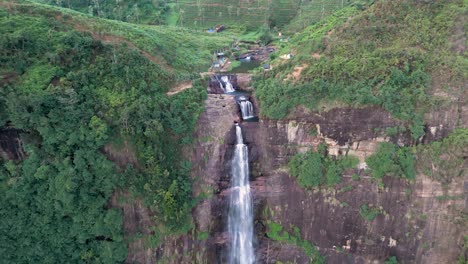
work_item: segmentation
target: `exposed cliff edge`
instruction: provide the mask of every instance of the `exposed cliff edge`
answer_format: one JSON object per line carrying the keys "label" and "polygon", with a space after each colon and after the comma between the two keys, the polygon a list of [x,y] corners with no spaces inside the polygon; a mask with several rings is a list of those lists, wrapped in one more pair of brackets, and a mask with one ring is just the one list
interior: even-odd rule
{"label": "exposed cliff edge", "polygon": [[[204,34],[181,28],[151,27],[118,23],[26,1],[0,1],[3,56],[0,70],[0,110],[0,143],[0,201],[2,258],[8,263],[55,262],[65,259],[71,262],[142,263],[226,263],[230,239],[227,229],[232,160],[236,143],[234,123],[240,123],[249,154],[250,184],[254,202],[255,254],[259,263],[318,263],[310,260],[320,253],[328,263],[383,263],[391,256],[404,263],[455,263],[459,255],[468,260],[468,111],[465,66],[466,35],[463,31],[464,3],[460,0],[442,2],[397,0],[376,2],[367,9],[360,4],[353,5],[295,35],[291,41],[278,43],[280,54],[271,54],[268,67],[258,70],[255,79],[249,74],[213,75],[208,86],[197,74],[210,63],[211,52],[235,40],[227,34]],[[320,156],[319,166],[303,166],[326,176],[325,161],[333,164],[345,155],[355,156],[356,165],[335,169],[340,173],[338,182],[305,186],[289,162],[313,150]],[[391,146],[399,159],[401,150],[416,177],[403,178],[398,174],[376,177],[368,158],[377,153],[383,145]],[[453,148],[444,148],[444,141],[459,134]],[[239,93],[234,86],[256,94]]]}
{"label": "exposed cliff edge", "polygon": [[[362,170],[346,171],[341,183],[333,188],[324,188],[307,191],[298,186],[295,178],[288,175],[286,167],[289,157],[295,153],[316,147],[319,143],[325,141],[329,147],[330,155],[342,155],[346,153],[358,156],[362,164],[366,157],[373,153],[380,142],[391,141],[401,144],[410,144],[411,136],[405,133],[386,138],[382,130],[402,124],[380,108],[371,107],[362,109],[340,108],[323,113],[304,113],[288,120],[261,120],[257,123],[242,123],[246,143],[249,147],[255,215],[256,251],[260,263],[272,263],[290,261],[297,263],[308,263],[308,256],[301,248],[292,244],[277,242],[267,236],[271,223],[280,224],[291,235],[295,226],[300,230],[300,238],[315,244],[330,263],[381,263],[391,255],[410,263],[451,263],[457,259],[466,224],[463,218],[466,207],[466,177],[457,178],[447,187],[443,188],[441,184],[421,174],[417,175],[414,183],[389,177],[384,178],[385,188],[381,188]],[[191,234],[167,241],[161,248],[159,259],[172,263],[223,263],[227,244],[227,235],[225,231],[229,174],[229,163],[235,138],[232,122],[240,117],[234,98],[227,95],[210,95],[206,103],[206,110],[200,118],[196,134],[197,142],[192,150],[188,151],[193,166],[194,196],[202,199],[192,211],[195,229]],[[360,214],[360,207],[365,204],[379,209],[381,213],[372,221],[366,221]],[[450,133],[449,129],[440,131],[441,135],[433,134],[426,142]],[[352,177],[353,173],[360,174],[359,180]],[[447,200],[440,197],[456,197]]]}
{"label": "exposed cliff edge", "polygon": [[12,160],[19,161],[25,158],[25,154],[22,146],[22,142],[19,135],[19,131],[13,128],[5,127],[0,128],[0,159],[7,160]]}

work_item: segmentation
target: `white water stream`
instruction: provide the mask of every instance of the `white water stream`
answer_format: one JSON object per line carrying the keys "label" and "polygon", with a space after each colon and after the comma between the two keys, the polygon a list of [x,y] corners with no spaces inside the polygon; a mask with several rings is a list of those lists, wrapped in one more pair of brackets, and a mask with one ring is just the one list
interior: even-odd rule
{"label": "white water stream", "polygon": [[253,216],[252,199],[250,190],[249,175],[248,152],[247,146],[243,143],[243,139],[241,127],[236,124],[236,137],[237,143],[235,147],[234,156],[232,160],[232,174],[229,212],[228,219],[228,229],[230,237],[231,246],[229,252],[229,264],[251,264],[255,263],[255,257],[253,245]]}
{"label": "white water stream", "polygon": [[241,101],[240,104],[241,111],[243,120],[249,119],[254,117],[254,112],[253,105],[250,101],[246,100],[247,101]]}
{"label": "white water stream", "polygon": [[225,85],[224,91],[227,93],[235,92],[235,90],[232,84],[231,84],[229,79],[228,76],[222,76],[221,79],[222,83],[223,81]]}

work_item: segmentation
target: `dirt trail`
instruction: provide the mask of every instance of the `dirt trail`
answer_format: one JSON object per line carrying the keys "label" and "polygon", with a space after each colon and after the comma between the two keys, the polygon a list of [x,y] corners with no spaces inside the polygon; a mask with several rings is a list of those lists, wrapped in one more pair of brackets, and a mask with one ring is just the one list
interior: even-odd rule
{"label": "dirt trail", "polygon": [[184,82],[179,82],[175,84],[175,86],[170,89],[171,90],[167,92],[166,95],[171,96],[181,92],[185,90],[193,87],[192,85],[192,81],[182,81]]}
{"label": "dirt trail", "polygon": [[284,81],[291,80],[297,80],[301,78],[302,71],[309,66],[306,64],[302,64],[302,65],[294,67],[292,73],[288,74]]}
{"label": "dirt trail", "polygon": [[[89,32],[95,40],[103,41],[101,42],[112,45],[117,45],[125,43],[130,47],[136,50],[141,54],[151,61],[157,64],[166,71],[173,73],[174,69],[169,65],[168,65],[164,58],[160,56],[151,54],[141,49],[135,45],[131,42],[120,36],[106,34],[102,34],[98,33],[83,25],[78,23],[72,25],[75,30],[82,32]],[[56,17],[57,20],[61,20],[61,17]]]}

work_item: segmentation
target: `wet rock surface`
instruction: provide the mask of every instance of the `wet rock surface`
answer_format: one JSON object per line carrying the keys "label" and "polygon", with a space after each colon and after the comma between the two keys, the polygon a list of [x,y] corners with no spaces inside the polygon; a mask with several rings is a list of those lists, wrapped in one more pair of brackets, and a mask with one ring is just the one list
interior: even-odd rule
{"label": "wet rock surface", "polygon": [[[345,153],[356,155],[362,163],[367,156],[373,153],[381,141],[390,141],[404,145],[414,144],[409,134],[401,133],[387,138],[384,133],[385,128],[404,125],[377,106],[358,109],[340,108],[321,113],[311,113],[296,111],[293,116],[283,120],[270,120],[262,119],[258,122],[245,122],[241,124],[245,143],[248,147],[255,215],[256,252],[259,263],[293,262],[308,263],[308,257],[302,249],[294,245],[275,241],[268,237],[268,225],[272,222],[281,224],[287,232],[293,234],[293,227],[299,227],[301,238],[313,243],[327,259],[327,263],[382,263],[390,256],[397,256],[397,260],[409,263],[453,263],[456,259],[462,239],[462,231],[468,228],[461,219],[467,207],[465,199],[442,200],[437,197],[465,197],[468,189],[465,178],[458,178],[449,186],[445,187],[423,175],[418,175],[414,183],[395,178],[384,178],[385,187],[381,188],[362,170],[350,170],[345,172],[341,183],[334,188],[306,190],[298,186],[295,178],[288,175],[287,162],[295,153],[313,149],[321,142],[325,141],[329,147],[330,155],[341,155]],[[194,230],[190,234],[168,239],[161,246],[142,253],[170,263],[225,263],[229,238],[226,229],[231,160],[235,141],[234,121],[240,121],[239,110],[234,97],[226,95],[209,95],[205,111],[200,118],[195,136],[196,143],[193,149],[186,149],[186,155],[192,161],[193,197],[205,197],[193,209]],[[364,220],[359,211],[364,204],[377,208],[381,211],[373,221]],[[352,174],[359,174],[359,180],[353,179]]]}
{"label": "wet rock surface", "polygon": [[20,132],[19,130],[9,127],[0,128],[0,160],[10,160],[19,161],[25,158],[27,154],[25,154],[22,146],[22,142],[19,134]]}
{"label": "wet rock surface", "polygon": [[269,59],[269,54],[274,52],[276,51],[276,47],[272,46],[264,46],[252,45],[251,47],[250,45],[248,52],[244,53],[240,55],[235,59],[240,60],[242,60],[248,58],[249,56],[251,60],[260,61],[265,61]]}
{"label": "wet rock surface", "polygon": [[210,76],[209,83],[207,91],[210,94],[224,94],[225,92],[225,88],[224,90],[225,85],[223,81],[220,79],[224,76],[226,76],[234,88],[238,88],[237,77],[235,74],[214,74]]}

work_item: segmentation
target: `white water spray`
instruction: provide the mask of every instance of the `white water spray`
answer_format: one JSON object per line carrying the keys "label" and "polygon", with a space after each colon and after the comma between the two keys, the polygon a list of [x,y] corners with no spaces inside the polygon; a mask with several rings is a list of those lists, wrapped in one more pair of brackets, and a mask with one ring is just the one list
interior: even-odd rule
{"label": "white water spray", "polygon": [[232,163],[232,178],[230,198],[230,203],[228,219],[228,229],[230,237],[229,264],[251,264],[255,263],[255,258],[253,244],[253,218],[252,199],[250,190],[249,177],[248,150],[247,146],[243,142],[242,130],[240,126],[236,124],[236,138],[237,142]]}
{"label": "white water spray", "polygon": [[249,119],[254,117],[254,112],[253,105],[250,101],[246,100],[247,101],[241,101],[240,104],[241,111],[243,120]]}
{"label": "white water spray", "polygon": [[222,76],[221,79],[222,82],[224,82],[225,86],[224,90],[226,93],[235,92],[235,90],[232,84],[231,84],[229,79],[228,76]]}

